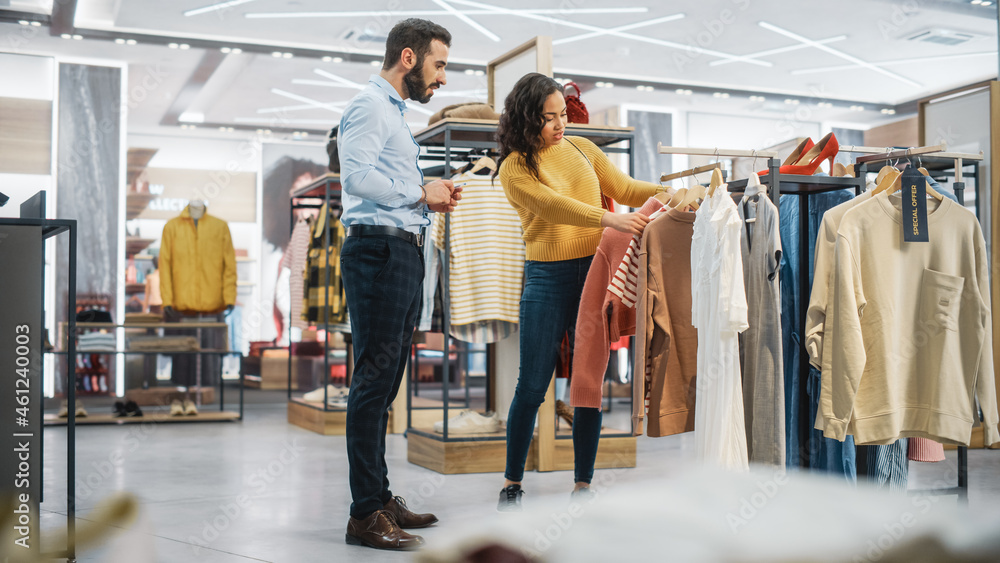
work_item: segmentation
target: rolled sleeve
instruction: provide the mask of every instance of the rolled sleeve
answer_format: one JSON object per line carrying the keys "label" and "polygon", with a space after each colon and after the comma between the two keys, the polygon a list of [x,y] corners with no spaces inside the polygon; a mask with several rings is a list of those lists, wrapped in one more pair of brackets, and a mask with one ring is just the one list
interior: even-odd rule
{"label": "rolled sleeve", "polygon": [[352,195],[384,206],[396,208],[416,205],[424,195],[420,186],[389,177],[378,170],[377,166],[381,152],[391,135],[391,125],[383,105],[373,98],[361,97],[346,110],[342,118],[338,138],[341,167],[341,182],[343,190]]}

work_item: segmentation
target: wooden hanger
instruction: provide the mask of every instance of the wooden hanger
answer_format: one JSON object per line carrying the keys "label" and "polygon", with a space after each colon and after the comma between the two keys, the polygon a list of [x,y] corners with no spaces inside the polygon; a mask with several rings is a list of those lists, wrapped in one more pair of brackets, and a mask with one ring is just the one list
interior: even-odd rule
{"label": "wooden hanger", "polygon": [[682,187],[675,191],[665,203],[671,208],[675,208],[684,198],[688,192],[688,188]]}
{"label": "wooden hanger", "polygon": [[714,163],[706,165],[700,166],[679,172],[661,175],[660,182],[666,182],[672,180],[691,176],[712,170],[714,168],[722,167],[720,163]]}
{"label": "wooden hanger", "polygon": [[469,172],[469,174],[474,174],[480,170],[486,168],[490,170],[495,172],[497,168],[496,162],[492,158],[485,156],[475,162],[473,166]]}
{"label": "wooden hanger", "polygon": [[714,168],[712,174],[712,176],[708,190],[708,196],[711,197],[713,196],[715,191],[718,187],[723,185],[725,182],[723,175],[720,168]]}
{"label": "wooden hanger", "polygon": [[697,184],[688,189],[686,193],[679,203],[674,208],[683,211],[689,206],[695,209],[699,208],[697,201],[705,199],[706,193],[704,186]]}
{"label": "wooden hanger", "polygon": [[[929,183],[926,182],[926,194],[940,202],[943,201],[943,195],[936,191]],[[902,173],[893,180],[893,181],[888,193],[891,194],[901,189],[901,179]]]}
{"label": "wooden hanger", "polygon": [[886,175],[881,175],[880,171],[880,177],[877,181],[876,187],[872,190],[872,194],[876,195],[890,189],[902,173],[893,167],[887,167],[892,170],[886,171]]}
{"label": "wooden hanger", "polygon": [[666,186],[665,191],[656,193],[653,197],[664,204],[668,204],[676,192],[672,187]]}
{"label": "wooden hanger", "polygon": [[832,169],[831,174],[832,177],[843,177],[847,175],[847,169],[845,165],[839,162],[835,162]]}
{"label": "wooden hanger", "polygon": [[855,168],[854,164],[850,164],[845,167],[845,176],[854,177],[856,177]]}
{"label": "wooden hanger", "polygon": [[883,180],[885,176],[891,172],[899,172],[894,166],[888,165],[884,165],[880,170],[876,178],[876,184],[881,185]]}

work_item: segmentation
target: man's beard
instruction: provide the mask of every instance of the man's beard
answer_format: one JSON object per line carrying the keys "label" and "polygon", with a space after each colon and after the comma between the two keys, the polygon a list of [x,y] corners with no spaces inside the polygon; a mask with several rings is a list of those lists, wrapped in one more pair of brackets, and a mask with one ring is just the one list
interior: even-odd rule
{"label": "man's beard", "polygon": [[422,75],[423,66],[422,61],[418,61],[419,64],[415,66],[404,76],[404,80],[408,93],[408,97],[420,103],[425,104],[429,102],[434,93],[429,89],[430,84],[424,82]]}

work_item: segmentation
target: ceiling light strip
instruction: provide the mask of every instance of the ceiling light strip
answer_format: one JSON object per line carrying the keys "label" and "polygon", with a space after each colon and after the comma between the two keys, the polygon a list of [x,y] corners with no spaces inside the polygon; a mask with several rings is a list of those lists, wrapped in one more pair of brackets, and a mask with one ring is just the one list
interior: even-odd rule
{"label": "ceiling light strip", "polygon": [[324,125],[330,128],[331,120],[315,119],[281,119],[254,117],[235,117],[232,121],[236,123],[259,124],[264,124],[275,127],[279,125]]}
{"label": "ceiling light strip", "polygon": [[827,46],[769,23],[763,21],[758,24],[763,28],[785,36],[813,47],[868,69],[915,87],[922,87],[922,85],[905,77],[853,56]]}
{"label": "ceiling light strip", "polygon": [[[608,29],[554,18],[527,13],[522,11],[497,7],[469,0],[452,0],[453,3],[476,8],[495,9],[506,15],[517,16],[544,22],[571,27],[594,32],[605,32],[609,35],[681,50],[688,52],[698,53],[727,59],[738,58],[734,55],[715,51],[694,46],[656,39],[620,32],[614,32]],[[773,66],[773,64],[765,61],[748,60],[749,63],[767,67]]]}
{"label": "ceiling light strip", "polygon": [[189,17],[220,10],[222,10],[243,4],[249,3],[256,0],[230,0],[228,1],[219,3],[199,8],[186,11],[182,15]]}
{"label": "ceiling light strip", "polygon": [[[906,64],[912,64],[977,56],[996,56],[998,51],[989,51],[985,52],[981,52],[920,57],[915,58],[880,61],[874,64],[883,65]],[[852,64],[841,65],[793,70],[790,74],[799,75],[825,72],[857,69],[860,65]]]}
{"label": "ceiling light strip", "polygon": [[345,86],[360,90],[364,88],[364,85],[354,82],[322,69],[314,69],[314,73],[329,79]]}
{"label": "ceiling light strip", "polygon": [[270,91],[275,94],[297,101],[307,104],[311,104],[320,109],[325,109],[337,113],[343,113],[343,109],[333,104],[320,102],[315,100],[276,88],[272,88]]}
{"label": "ceiling light strip", "polygon": [[639,22],[622,26],[605,31],[594,32],[558,39],[553,41],[553,45],[561,45],[577,41],[589,39],[611,33],[628,31],[643,27],[665,23],[685,18],[686,14],[680,13],[648,21]]}
{"label": "ceiling light strip", "polygon": [[354,86],[327,81],[304,79],[293,79],[291,82],[298,85],[321,86],[335,88],[358,89]]}
{"label": "ceiling light strip", "polygon": [[[300,111],[312,109],[315,109],[315,105],[311,104],[306,104],[302,105],[288,106],[268,108],[261,108],[257,110],[257,114],[264,114],[279,113],[291,111]],[[328,104],[330,107],[343,108],[350,102],[344,101],[346,102],[337,102]]]}
{"label": "ceiling light strip", "polygon": [[[358,17],[379,18],[424,17],[449,15],[449,12],[442,10],[412,10],[386,11],[334,11],[312,12],[255,12],[244,14],[245,19],[292,19],[315,18],[337,18]],[[621,8],[557,9],[533,9],[513,10],[521,13],[541,15],[575,15],[647,13],[649,9],[645,7],[627,7]],[[463,15],[499,15],[504,13],[502,9],[487,8],[476,10],[464,10]]]}
{"label": "ceiling light strip", "polygon": [[464,14],[443,0],[431,0],[436,4],[445,9],[445,10],[495,42],[500,42],[500,37],[495,34],[465,14]]}
{"label": "ceiling light strip", "polygon": [[[788,46],[749,54],[744,56],[747,58],[755,58],[790,52],[803,49],[810,47],[810,45],[800,43]],[[837,42],[846,39],[848,35],[842,35],[831,38],[819,40],[816,43],[823,44],[827,44]],[[719,66],[743,61],[732,59],[720,59],[709,63],[709,66]],[[741,59],[744,57],[738,57]]]}

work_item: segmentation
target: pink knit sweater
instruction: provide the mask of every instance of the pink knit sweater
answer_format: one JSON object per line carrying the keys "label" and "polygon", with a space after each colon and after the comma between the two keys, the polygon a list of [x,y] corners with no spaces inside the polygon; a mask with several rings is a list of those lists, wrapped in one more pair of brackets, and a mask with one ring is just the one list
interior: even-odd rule
{"label": "pink knit sweater", "polygon": [[[622,337],[635,334],[636,312],[634,308],[624,307],[620,298],[607,290],[612,277],[616,272],[627,251],[632,235],[607,228],[603,232],[600,243],[589,270],[582,293],[577,319],[570,387],[570,404],[575,407],[601,408],[602,384],[608,363],[610,346]],[[650,197],[639,211],[647,216],[663,206],[663,202]]]}

